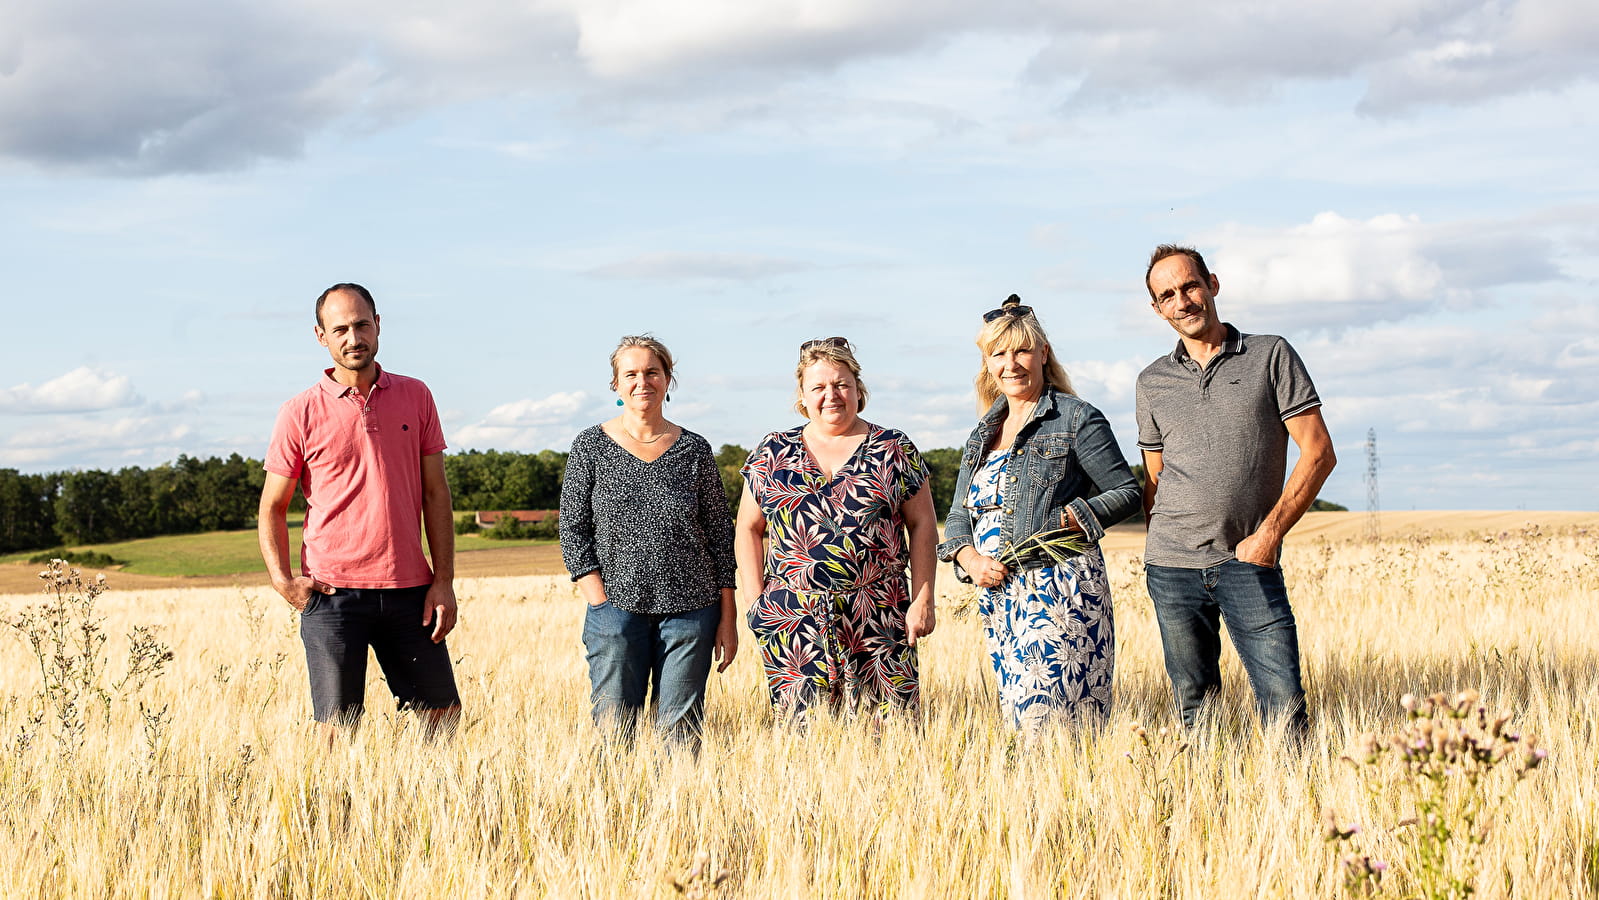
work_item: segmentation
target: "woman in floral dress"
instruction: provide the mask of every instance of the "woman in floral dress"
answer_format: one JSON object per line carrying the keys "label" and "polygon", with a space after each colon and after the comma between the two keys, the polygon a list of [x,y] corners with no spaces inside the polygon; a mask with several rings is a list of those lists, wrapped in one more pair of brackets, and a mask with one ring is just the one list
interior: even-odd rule
{"label": "woman in floral dress", "polygon": [[735,534],[740,584],[746,597],[755,598],[747,619],[761,649],[773,707],[786,716],[801,717],[819,701],[835,712],[881,716],[891,710],[918,707],[919,689],[915,644],[935,629],[934,582],[937,519],[927,485],[928,471],[913,443],[901,432],[876,426],[859,417],[868,396],[851,346],[841,337],[804,343],[796,372],[800,395],[795,408],[809,420],[804,426],[769,434],[749,456]]}
{"label": "woman in floral dress", "polygon": [[[987,410],[967,441],[939,556],[956,564],[957,576],[984,589],[978,602],[997,679],[1000,708],[1007,723],[1030,734],[1052,721],[1102,720],[1109,712],[1114,662],[1114,633],[1110,589],[1098,543],[1106,528],[1131,515],[1139,503],[1140,491],[1103,414],[1077,397],[1033,312],[1014,295],[986,315],[977,342],[984,359],[977,380],[979,408]],[[1041,536],[1072,536],[1087,548],[1059,564],[1048,554],[1030,550]]]}

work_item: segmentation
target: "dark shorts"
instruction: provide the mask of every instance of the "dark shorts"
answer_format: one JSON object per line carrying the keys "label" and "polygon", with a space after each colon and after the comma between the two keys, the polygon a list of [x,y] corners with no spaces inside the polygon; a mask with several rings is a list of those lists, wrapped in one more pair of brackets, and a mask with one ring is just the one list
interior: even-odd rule
{"label": "dark shorts", "polygon": [[330,595],[313,594],[301,617],[301,638],[305,645],[315,719],[320,722],[357,718],[363,710],[368,646],[372,649],[400,709],[441,709],[460,705],[446,642],[432,643],[432,625],[422,626],[422,609],[429,586],[393,589],[338,588]]}

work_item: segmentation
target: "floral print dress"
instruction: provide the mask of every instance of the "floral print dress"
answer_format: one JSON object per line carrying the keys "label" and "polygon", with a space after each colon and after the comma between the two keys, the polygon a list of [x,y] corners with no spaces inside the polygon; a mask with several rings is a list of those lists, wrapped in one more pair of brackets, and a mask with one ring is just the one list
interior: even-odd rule
{"label": "floral print dress", "polygon": [[[1109,712],[1114,661],[1114,636],[1111,596],[1103,558],[1097,544],[1082,555],[1071,558],[1065,565],[1012,569],[1001,586],[982,590],[979,602],[989,653],[997,675],[1001,713],[1011,726],[1031,734],[1050,722],[1102,720]],[[973,512],[975,550],[992,557],[999,553],[1009,450],[991,452],[973,477],[966,505]]]}
{"label": "floral print dress", "polygon": [[910,602],[906,573],[908,554],[902,507],[925,483],[929,472],[913,443],[899,431],[868,425],[868,433],[850,459],[829,479],[805,447],[801,427],[768,435],[741,470],[766,519],[768,544],[762,593],[749,610],[748,622],[759,644],[774,708],[790,716],[801,716],[820,700],[835,712],[881,715],[892,709],[915,708],[920,701],[916,653],[906,642],[905,614]]}

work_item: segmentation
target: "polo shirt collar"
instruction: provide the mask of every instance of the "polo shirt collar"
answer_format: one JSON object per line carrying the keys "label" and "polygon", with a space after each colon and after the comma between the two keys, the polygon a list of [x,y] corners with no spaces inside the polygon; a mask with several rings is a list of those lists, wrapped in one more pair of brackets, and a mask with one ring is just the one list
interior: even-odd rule
{"label": "polo shirt collar", "polygon": [[[319,379],[318,385],[332,397],[342,397],[351,391],[351,387],[338,383],[333,377],[333,367],[325,368],[323,378]],[[389,374],[379,365],[379,372],[378,377],[374,384],[374,388],[387,388],[392,384]]]}
{"label": "polo shirt collar", "polygon": [[[1226,335],[1220,355],[1241,354],[1244,350],[1243,336],[1231,323],[1223,323],[1226,330]],[[1183,341],[1179,339],[1174,350],[1169,356],[1172,361],[1180,364],[1189,359],[1190,356]]]}

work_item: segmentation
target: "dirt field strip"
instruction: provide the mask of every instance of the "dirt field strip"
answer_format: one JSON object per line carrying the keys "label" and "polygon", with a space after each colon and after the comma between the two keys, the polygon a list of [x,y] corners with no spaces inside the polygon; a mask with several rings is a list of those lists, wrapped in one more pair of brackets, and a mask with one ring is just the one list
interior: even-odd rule
{"label": "dirt field strip", "polygon": [[[1599,513],[1532,511],[1399,511],[1380,514],[1384,537],[1490,535],[1502,532],[1515,532],[1534,524],[1547,530],[1587,528],[1599,535]],[[559,574],[564,570],[557,544],[514,544],[492,549],[460,552],[457,557],[457,576],[464,578]],[[264,568],[228,575],[168,577],[107,569],[114,590],[141,591],[147,590],[268,585]],[[1364,533],[1365,515],[1353,512],[1308,513],[1289,536],[1289,544],[1359,539]],[[38,588],[38,564],[0,564],[0,595],[34,593]],[[1113,527],[1101,544],[1106,553],[1141,553],[1144,533],[1142,525],[1135,524]]]}

